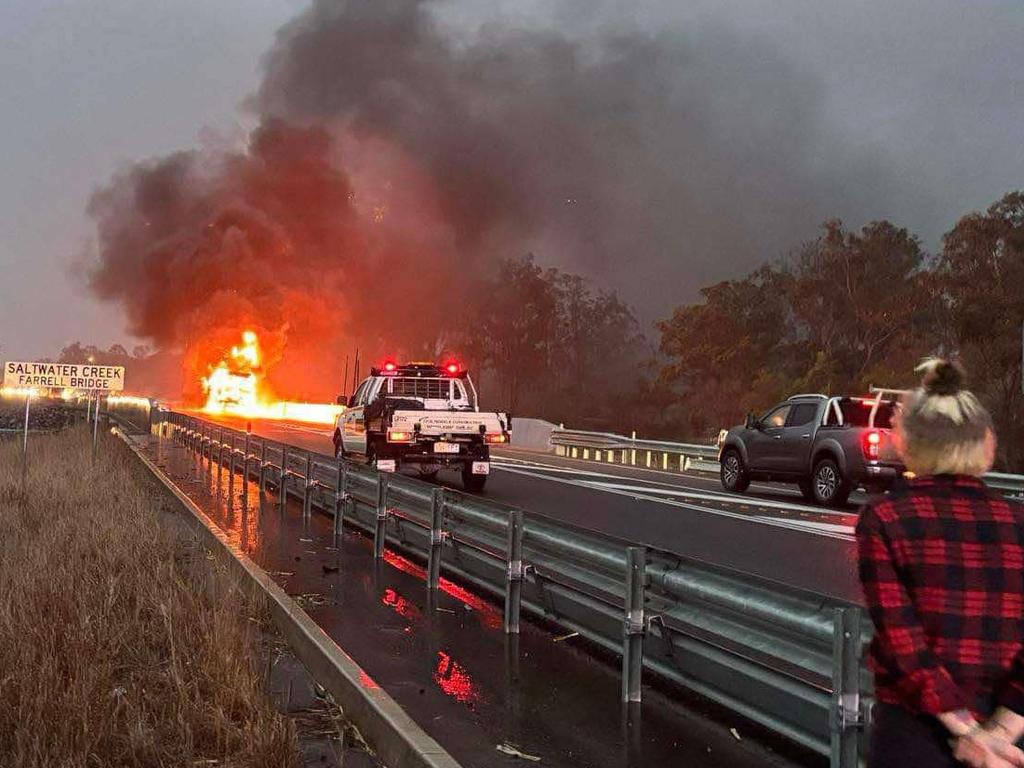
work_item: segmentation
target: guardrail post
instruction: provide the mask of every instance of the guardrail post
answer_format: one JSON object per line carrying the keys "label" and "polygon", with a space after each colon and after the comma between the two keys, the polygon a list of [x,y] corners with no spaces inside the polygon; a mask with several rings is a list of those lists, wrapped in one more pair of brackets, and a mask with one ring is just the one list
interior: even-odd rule
{"label": "guardrail post", "polygon": [[311,515],[311,505],[313,482],[313,472],[312,455],[308,450],[306,453],[305,476],[303,503],[303,515],[304,519],[308,519]]}
{"label": "guardrail post", "polygon": [[248,471],[250,459],[251,426],[252,424],[247,424],[247,429],[245,435],[244,448],[243,476],[246,489],[249,481]]}
{"label": "guardrail post", "polygon": [[506,586],[504,618],[504,630],[506,634],[518,634],[520,630],[520,607],[524,569],[522,559],[523,537],[523,513],[519,510],[509,511],[507,537],[507,563]]}
{"label": "guardrail post", "polygon": [[830,768],[857,768],[859,761],[859,737],[865,723],[860,695],[861,629],[862,614],[859,606],[834,609],[833,662],[832,668],[833,680],[833,702],[831,724],[831,751]]}
{"label": "guardrail post", "polygon": [[336,487],[334,510],[334,533],[340,533],[343,529],[345,510],[345,506],[348,502],[347,493],[347,466],[344,459],[339,459],[337,468]]}
{"label": "guardrail post", "polygon": [[389,480],[389,474],[385,472],[378,472],[377,499],[376,519],[374,541],[375,558],[379,559],[383,557],[385,546],[386,522],[388,514],[387,503]]}
{"label": "guardrail post", "polygon": [[259,473],[258,477],[259,491],[260,495],[264,495],[266,490],[265,483],[265,477],[267,461],[266,462],[267,452],[267,447],[266,438],[261,438],[261,449]]}
{"label": "guardrail post", "polygon": [[229,485],[233,486],[235,469],[236,453],[236,437],[233,432],[230,437],[230,448],[229,452],[230,456],[229,465]]}
{"label": "guardrail post", "polygon": [[443,534],[443,518],[446,499],[445,488],[433,488],[431,499],[431,524],[430,545],[427,568],[427,581],[428,593],[433,593],[438,589],[440,569],[442,556]]}
{"label": "guardrail post", "polygon": [[283,514],[286,510],[287,498],[288,463],[289,451],[287,445],[282,444],[281,449],[282,456],[280,472],[279,489],[279,498],[280,510]]}
{"label": "guardrail post", "polygon": [[625,605],[623,651],[622,692],[622,701],[628,703],[641,701],[641,686],[643,659],[643,645],[645,630],[645,619],[644,602],[646,571],[646,547],[628,547],[627,552],[627,564],[625,578]]}
{"label": "guardrail post", "polygon": [[218,475],[220,474],[220,470],[223,466],[223,456],[225,444],[225,432],[224,428],[221,428],[218,449]]}

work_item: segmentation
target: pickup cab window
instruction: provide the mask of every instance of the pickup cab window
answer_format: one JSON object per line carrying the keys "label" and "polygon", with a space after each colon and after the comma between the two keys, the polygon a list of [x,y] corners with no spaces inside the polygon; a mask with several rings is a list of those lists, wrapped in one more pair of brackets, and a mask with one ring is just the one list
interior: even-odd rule
{"label": "pickup cab window", "polygon": [[798,427],[808,425],[815,421],[818,410],[818,404],[814,403],[797,403],[791,408],[786,425],[790,427]]}
{"label": "pickup cab window", "polygon": [[774,409],[766,414],[761,420],[761,422],[765,428],[776,428],[785,426],[789,414],[792,407],[787,404]]}
{"label": "pickup cab window", "polygon": [[357,407],[365,404],[365,394],[369,380],[366,380],[358,387],[353,397],[353,406]]}

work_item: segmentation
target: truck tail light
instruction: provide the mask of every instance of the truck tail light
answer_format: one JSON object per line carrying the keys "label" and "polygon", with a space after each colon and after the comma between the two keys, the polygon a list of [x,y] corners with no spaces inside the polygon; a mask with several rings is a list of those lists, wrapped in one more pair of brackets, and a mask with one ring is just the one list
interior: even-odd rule
{"label": "truck tail light", "polygon": [[389,429],[387,433],[387,441],[390,443],[411,443],[413,440],[413,433],[408,431]]}
{"label": "truck tail light", "polygon": [[507,442],[509,437],[504,433],[499,432],[497,433],[485,433],[485,443],[498,444]]}
{"label": "truck tail light", "polygon": [[865,458],[869,460],[877,460],[880,455],[880,445],[882,441],[882,437],[881,433],[875,430],[867,430],[862,437],[862,448]]}

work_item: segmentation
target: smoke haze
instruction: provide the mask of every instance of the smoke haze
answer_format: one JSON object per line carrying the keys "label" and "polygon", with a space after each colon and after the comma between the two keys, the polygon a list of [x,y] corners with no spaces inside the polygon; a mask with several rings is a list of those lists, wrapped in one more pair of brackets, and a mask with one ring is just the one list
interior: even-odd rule
{"label": "smoke haze", "polygon": [[185,349],[189,369],[199,371],[236,340],[241,327],[254,327],[274,359],[289,360],[277,373],[279,386],[310,392],[309,373],[353,347],[434,355],[444,347],[446,330],[476,276],[487,274],[500,258],[536,253],[540,262],[581,272],[633,302],[644,321],[665,315],[673,305],[694,298],[700,285],[742,272],[793,247],[828,216],[859,220],[884,216],[905,190],[880,153],[850,148],[825,119],[821,84],[766,40],[743,38],[711,20],[651,32],[594,3],[557,3],[562,21],[586,16],[569,34],[557,26],[513,18],[466,26],[453,5],[410,0],[323,0],[285,27],[267,56],[263,83],[248,105],[259,121],[246,146],[231,151],[197,150],[135,165],[96,193],[88,210],[97,223],[99,260],[90,280],[96,296],[125,306],[132,332],[165,348]]}

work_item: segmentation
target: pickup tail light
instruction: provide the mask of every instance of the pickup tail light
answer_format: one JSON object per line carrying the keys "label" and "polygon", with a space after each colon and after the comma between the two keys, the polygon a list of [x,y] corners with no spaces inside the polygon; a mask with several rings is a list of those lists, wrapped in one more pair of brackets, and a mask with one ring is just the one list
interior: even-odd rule
{"label": "pickup tail light", "polygon": [[485,433],[485,443],[496,444],[504,443],[508,442],[508,436],[504,433],[499,432],[497,433]]}
{"label": "pickup tail light", "polygon": [[882,441],[882,437],[881,433],[875,430],[868,430],[862,434],[862,448],[865,458],[869,460],[877,460],[880,456],[880,446]]}
{"label": "pickup tail light", "polygon": [[411,443],[414,438],[414,433],[409,431],[389,429],[387,433],[387,441],[390,443]]}

